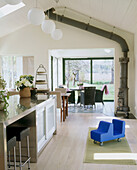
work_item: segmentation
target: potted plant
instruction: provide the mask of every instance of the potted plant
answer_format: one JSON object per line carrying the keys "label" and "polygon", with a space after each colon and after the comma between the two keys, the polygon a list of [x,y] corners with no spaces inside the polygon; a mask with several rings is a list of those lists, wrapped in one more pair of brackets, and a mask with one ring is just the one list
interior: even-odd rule
{"label": "potted plant", "polygon": [[7,110],[8,105],[9,105],[7,101],[9,97],[7,91],[5,90],[6,84],[5,80],[1,77],[1,74],[0,77],[0,110],[8,111]]}
{"label": "potted plant", "polygon": [[34,97],[37,93],[37,88],[35,88],[33,84],[34,78],[34,76],[30,75],[23,75],[19,77],[21,78],[19,79],[23,79],[26,78],[32,85],[30,89],[31,91],[31,97]]}
{"label": "potted plant", "polygon": [[30,97],[31,96],[30,89],[32,86],[33,88],[33,81],[34,77],[30,75],[24,75],[20,76],[20,77],[19,81],[16,81],[15,84],[17,86],[17,90],[19,90],[20,97]]}
{"label": "potted plant", "polygon": [[83,89],[83,84],[84,83],[81,82],[77,83],[77,86],[80,88],[78,89]]}
{"label": "potted plant", "polygon": [[84,83],[81,82],[77,83],[77,86],[83,86],[83,84]]}
{"label": "potted plant", "polygon": [[20,81],[22,79],[26,79],[32,84],[33,84],[34,78],[34,76],[30,75],[21,75],[20,77]]}

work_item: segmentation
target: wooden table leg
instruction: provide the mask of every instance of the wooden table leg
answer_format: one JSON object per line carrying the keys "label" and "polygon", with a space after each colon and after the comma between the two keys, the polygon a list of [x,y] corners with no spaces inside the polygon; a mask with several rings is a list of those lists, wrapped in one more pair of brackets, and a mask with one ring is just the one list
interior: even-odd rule
{"label": "wooden table leg", "polygon": [[66,117],[65,110],[65,96],[63,96],[63,121],[65,121],[65,115]]}
{"label": "wooden table leg", "polygon": [[68,97],[66,97],[66,116],[68,116]]}

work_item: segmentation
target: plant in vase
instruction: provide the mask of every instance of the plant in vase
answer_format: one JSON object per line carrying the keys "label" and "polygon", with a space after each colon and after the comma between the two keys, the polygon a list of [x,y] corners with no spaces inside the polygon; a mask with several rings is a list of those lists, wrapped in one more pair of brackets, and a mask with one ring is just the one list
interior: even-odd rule
{"label": "plant in vase", "polygon": [[7,111],[7,108],[9,105],[7,101],[9,98],[7,91],[5,90],[6,84],[6,82],[1,76],[0,74],[0,110],[1,110]]}
{"label": "plant in vase", "polygon": [[34,97],[35,97],[35,96],[37,93],[37,88],[35,88],[33,84],[34,78],[34,76],[30,75],[24,75],[20,76],[20,79],[22,79],[26,78],[32,85],[31,89],[30,87],[31,92],[31,96]]}
{"label": "plant in vase", "polygon": [[34,77],[30,75],[24,75],[20,76],[20,77],[19,81],[16,81],[15,84],[17,86],[17,90],[19,90],[20,97],[30,97],[31,96],[30,89],[31,88],[33,87],[33,81]]}
{"label": "plant in vase", "polygon": [[32,85],[31,89],[30,87],[31,93],[31,97],[35,97],[35,96],[37,93],[37,88],[35,88],[33,84],[34,78],[34,76],[30,75],[22,75],[21,74],[20,79],[22,79],[26,78]]}
{"label": "plant in vase", "polygon": [[79,89],[83,89],[83,84],[84,83],[81,82],[77,83],[77,86],[79,86]]}
{"label": "plant in vase", "polygon": [[34,76],[30,75],[21,75],[20,77],[20,81],[22,79],[26,79],[32,84],[33,84],[34,78]]}

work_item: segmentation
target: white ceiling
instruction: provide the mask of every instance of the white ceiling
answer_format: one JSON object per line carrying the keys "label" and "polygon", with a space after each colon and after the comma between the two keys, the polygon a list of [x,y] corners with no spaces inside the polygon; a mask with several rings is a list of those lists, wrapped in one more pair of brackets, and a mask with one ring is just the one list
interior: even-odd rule
{"label": "white ceiling", "polygon": [[[86,15],[90,17],[92,17],[91,21],[96,19],[104,22],[111,25],[125,30],[134,33],[137,29],[137,0],[60,0],[58,4],[56,4],[54,0],[37,0],[37,3],[39,8],[40,6],[43,10],[47,10],[48,8],[55,7],[67,7]],[[35,7],[36,1],[36,0],[23,0],[23,1],[26,5],[26,6],[13,13],[2,18],[0,18],[0,37],[1,37],[15,31],[20,28],[25,26],[29,24],[28,20],[27,19],[27,13],[30,8]],[[4,6],[6,3],[2,0],[0,2],[0,7]]]}

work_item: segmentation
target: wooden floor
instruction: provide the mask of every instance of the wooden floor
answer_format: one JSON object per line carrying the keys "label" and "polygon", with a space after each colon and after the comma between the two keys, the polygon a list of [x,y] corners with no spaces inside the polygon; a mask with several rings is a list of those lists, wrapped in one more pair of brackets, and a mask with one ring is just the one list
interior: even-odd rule
{"label": "wooden floor", "polygon": [[[37,163],[33,164],[31,164],[31,170],[92,170],[127,170],[131,169],[133,170],[137,170],[137,165],[121,165],[97,164],[83,163],[83,159],[85,150],[87,136],[89,127],[96,127],[98,124],[100,120],[102,120],[111,121],[112,117],[109,117],[113,114],[112,113],[105,115],[102,113],[69,113],[69,115],[66,120],[65,122],[60,123],[58,117],[58,125],[57,130],[58,128],[57,134],[51,140],[40,156]],[[131,148],[132,152],[137,153],[137,120],[133,119],[129,119],[131,120],[126,120],[126,125],[128,125],[126,129],[126,137]],[[27,170],[27,165],[26,167],[22,169],[25,170],[23,169]]]}

